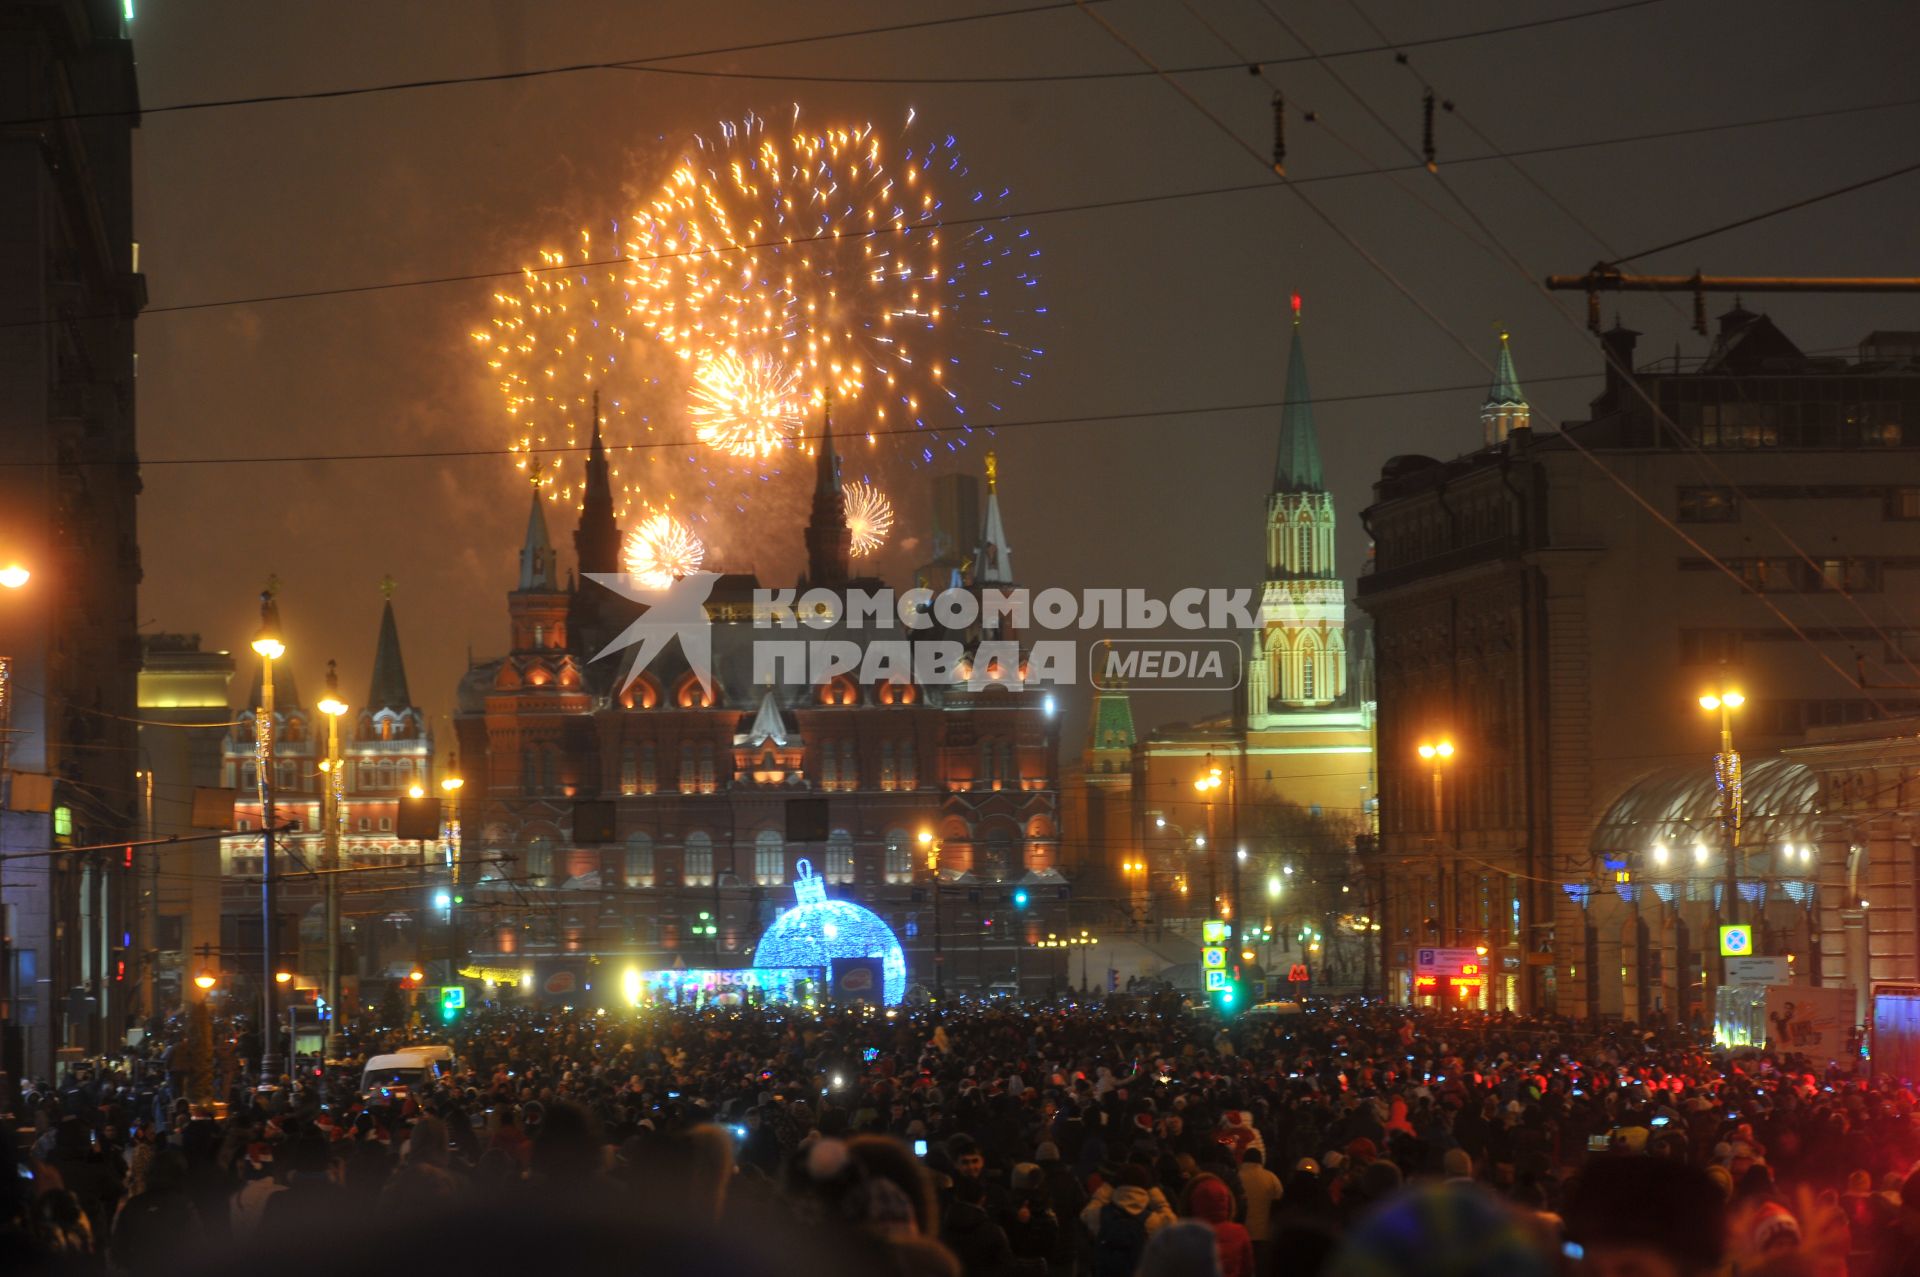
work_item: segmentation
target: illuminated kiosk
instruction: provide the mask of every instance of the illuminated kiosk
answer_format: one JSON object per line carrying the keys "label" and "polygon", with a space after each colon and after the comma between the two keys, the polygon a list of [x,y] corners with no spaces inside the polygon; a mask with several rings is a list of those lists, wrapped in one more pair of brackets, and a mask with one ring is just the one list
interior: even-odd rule
{"label": "illuminated kiosk", "polygon": [[754,968],[810,968],[830,977],[834,961],[855,958],[879,958],[882,962],[884,1003],[891,1005],[903,1001],[907,974],[905,955],[894,933],[878,915],[851,901],[826,899],[824,880],[813,875],[810,862],[802,858],[796,865],[795,893],[798,904],[780,915],[763,934],[754,953]]}

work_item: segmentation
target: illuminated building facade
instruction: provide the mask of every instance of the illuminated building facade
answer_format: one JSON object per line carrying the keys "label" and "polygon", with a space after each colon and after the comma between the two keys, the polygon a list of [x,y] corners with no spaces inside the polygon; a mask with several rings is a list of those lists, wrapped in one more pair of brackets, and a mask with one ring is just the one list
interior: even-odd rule
{"label": "illuminated building facade", "polygon": [[[624,659],[589,660],[632,618],[630,606],[586,577],[620,570],[604,453],[595,443],[584,482],[576,574],[564,583],[539,489],[531,502],[515,588],[509,592],[510,651],[472,667],[459,685],[456,722],[465,783],[459,795],[468,866],[459,923],[464,947],[484,965],[618,962],[644,969],[750,967],[758,940],[790,903],[796,862],[809,859],[831,895],[869,909],[899,936],[914,982],[932,986],[936,898],[949,987],[1042,980],[1015,937],[1040,938],[1064,916],[1053,703],[1043,691],[860,683],[844,675],[818,685],[756,681],[752,644],[775,635],[752,624],[753,575],[722,573],[705,606],[712,623],[713,687],[706,693],[675,643],[626,688]],[[881,585],[853,578],[836,455],[829,432],[818,447],[803,589]],[[974,552],[975,580],[1012,580],[998,493],[990,485]],[[927,635],[898,628],[844,635],[856,642]],[[935,834],[940,886],[919,836]]]}
{"label": "illuminated building facade", "polygon": [[[344,785],[341,867],[350,871],[342,891],[342,986],[350,992],[358,976],[385,978],[425,959],[436,938],[430,900],[445,882],[437,845],[397,838],[401,800],[416,786],[430,794],[436,791],[434,741],[426,716],[411,702],[389,582],[386,592],[367,693],[356,702],[349,688],[342,693],[349,706],[339,726]],[[289,662],[275,662],[275,816],[294,829],[277,837],[277,944],[286,967],[299,975],[302,987],[316,986],[325,969],[323,878],[301,871],[324,863],[322,809],[328,722],[293,678]],[[223,889],[220,946],[222,984],[246,985],[258,970],[262,841],[255,761],[255,718],[262,694],[259,661],[249,653],[242,664],[254,667],[247,703],[225,740],[221,754],[222,784],[237,791],[233,828],[243,833],[220,842]]]}
{"label": "illuminated building facade", "polygon": [[[141,113],[127,13],[116,0],[51,0],[6,6],[0,26],[0,79],[10,124],[0,139],[0,278],[5,280],[0,330],[0,431],[9,464],[0,475],[0,566],[19,564],[32,574],[22,585],[0,589],[0,653],[8,672],[0,706],[7,799],[0,817],[0,850],[8,854],[111,844],[130,837],[139,822],[135,775],[141,567],[136,508],[140,484],[136,435],[135,319],[147,301],[134,232],[132,137]],[[0,946],[0,1069],[51,1079],[57,1049],[96,1053],[119,1041],[140,1010],[128,935],[136,914],[134,873],[123,854],[28,855],[4,861],[5,944]]]}
{"label": "illuminated building facade", "polygon": [[[1364,515],[1377,549],[1357,601],[1373,617],[1378,653],[1382,822],[1379,878],[1389,888],[1383,956],[1403,997],[1421,946],[1487,946],[1491,956],[1490,1006],[1656,1022],[1710,1017],[1720,973],[1713,931],[1725,902],[1723,835],[1714,816],[1718,718],[1701,711],[1699,695],[1731,684],[1745,693],[1731,724],[1750,790],[1737,883],[1741,921],[1757,923],[1760,953],[1800,955],[1799,978],[1841,981],[1844,946],[1874,954],[1873,978],[1913,978],[1911,940],[1867,937],[1880,923],[1837,897],[1852,885],[1911,879],[1911,864],[1822,818],[1820,768],[1854,771],[1869,748],[1843,749],[1832,732],[1916,712],[1913,634],[1898,605],[1920,563],[1911,553],[1920,492],[1898,474],[1920,439],[1920,370],[1913,333],[1871,333],[1854,358],[1806,355],[1769,319],[1735,304],[1702,356],[1633,367],[1636,334],[1618,325],[1605,334],[1607,379],[1586,420],[1552,431],[1533,424],[1505,349],[1481,415],[1481,448],[1449,461],[1405,455],[1386,462]],[[1456,744],[1434,801],[1433,770],[1417,746],[1444,737]],[[1811,739],[1805,767],[1775,756]],[[1817,978],[1805,958],[1816,951],[1829,961]]]}
{"label": "illuminated building facade", "polygon": [[[1345,588],[1335,569],[1336,513],[1322,468],[1307,373],[1300,305],[1296,296],[1274,471],[1260,526],[1265,549],[1261,625],[1249,644],[1243,681],[1231,713],[1209,721],[1159,726],[1134,744],[1125,808],[1131,838],[1108,841],[1100,851],[1139,919],[1219,916],[1230,894],[1231,866],[1224,860],[1245,847],[1240,895],[1248,923],[1283,927],[1286,916],[1361,915],[1352,892],[1337,892],[1351,872],[1354,839],[1371,828],[1374,799],[1372,692],[1365,630],[1356,637],[1347,622]],[[1104,698],[1098,702],[1082,774],[1091,804],[1112,830],[1118,801],[1105,779],[1119,741],[1131,733],[1132,721]],[[1212,764],[1228,775],[1228,786],[1208,797],[1193,784]],[[1266,884],[1290,866],[1299,877],[1295,891],[1284,898],[1266,892]],[[1292,962],[1291,942],[1279,931],[1268,959]],[[1360,965],[1341,962],[1336,975],[1343,983],[1362,984]],[[1341,894],[1337,910],[1325,909],[1309,883]],[[1232,846],[1237,811],[1239,843]]]}

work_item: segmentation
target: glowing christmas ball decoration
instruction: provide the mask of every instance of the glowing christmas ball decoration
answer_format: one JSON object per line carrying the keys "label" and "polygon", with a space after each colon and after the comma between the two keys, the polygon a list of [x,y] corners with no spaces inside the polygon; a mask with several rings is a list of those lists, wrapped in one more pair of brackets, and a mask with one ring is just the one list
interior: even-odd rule
{"label": "glowing christmas ball decoration", "polygon": [[658,513],[648,517],[627,533],[623,547],[623,556],[627,572],[643,586],[654,589],[665,589],[675,580],[698,571],[705,555],[705,546],[682,521],[667,513]]}
{"label": "glowing christmas ball decoration", "polygon": [[701,443],[735,458],[768,458],[792,443],[801,421],[797,370],[765,355],[743,356],[725,349],[702,360],[696,372],[688,406],[688,416]]}
{"label": "glowing christmas ball decoration", "polygon": [[851,901],[826,899],[824,880],[813,875],[809,861],[802,859],[797,864],[794,885],[797,905],[781,914],[764,932],[754,952],[755,968],[812,968],[827,976],[834,961],[855,958],[880,958],[882,965],[884,1003],[891,1005],[903,1001],[906,991],[907,970],[905,955],[893,930],[875,913]]}
{"label": "glowing christmas ball decoration", "polygon": [[846,521],[852,536],[851,554],[857,558],[872,554],[886,543],[894,524],[894,511],[885,494],[869,481],[843,483],[842,488]]}

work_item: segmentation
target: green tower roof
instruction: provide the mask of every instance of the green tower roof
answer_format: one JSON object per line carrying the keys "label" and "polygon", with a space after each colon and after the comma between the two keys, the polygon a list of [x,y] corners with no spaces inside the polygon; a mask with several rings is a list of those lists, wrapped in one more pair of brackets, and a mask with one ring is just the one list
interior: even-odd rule
{"label": "green tower roof", "polygon": [[1296,293],[1293,298],[1293,327],[1274,476],[1273,491],[1277,493],[1319,492],[1325,489],[1302,341],[1300,297]]}
{"label": "green tower roof", "polygon": [[1490,406],[1505,405],[1527,405],[1526,397],[1518,381],[1509,346],[1509,334],[1503,330],[1500,335],[1500,347],[1492,385],[1489,390],[1486,404]]}

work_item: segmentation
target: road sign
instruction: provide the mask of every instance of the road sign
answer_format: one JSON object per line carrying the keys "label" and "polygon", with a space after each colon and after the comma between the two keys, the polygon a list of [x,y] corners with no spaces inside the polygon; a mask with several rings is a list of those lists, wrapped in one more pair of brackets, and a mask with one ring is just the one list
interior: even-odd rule
{"label": "road sign", "polygon": [[1293,963],[1290,968],[1288,976],[1289,983],[1303,983],[1310,981],[1310,974],[1307,966],[1303,963]]}
{"label": "road sign", "polygon": [[1226,966],[1226,951],[1224,947],[1214,946],[1203,947],[1202,956],[1202,965],[1204,970],[1224,970]]}
{"label": "road sign", "polygon": [[1753,955],[1752,927],[1746,924],[1723,925],[1719,929],[1720,955],[1724,957],[1744,957]]}
{"label": "road sign", "polygon": [[465,1009],[465,986],[441,986],[440,993],[440,1006],[443,1011],[457,1011]]}
{"label": "road sign", "polygon": [[1791,983],[1791,967],[1785,957],[1748,957],[1727,957],[1725,964],[1725,980],[1726,984],[1785,985]]}
{"label": "road sign", "polygon": [[1229,989],[1230,985],[1228,974],[1225,970],[1206,970],[1205,975],[1206,990],[1211,993]]}
{"label": "road sign", "polygon": [[1203,942],[1210,945],[1224,945],[1228,935],[1228,924],[1223,920],[1208,920],[1203,922]]}
{"label": "road sign", "polygon": [[1475,948],[1418,948],[1416,952],[1415,969],[1422,974],[1464,975],[1478,973],[1481,959]]}

